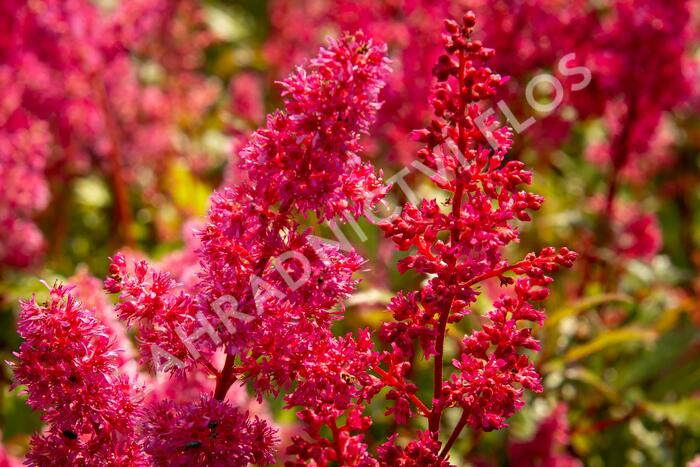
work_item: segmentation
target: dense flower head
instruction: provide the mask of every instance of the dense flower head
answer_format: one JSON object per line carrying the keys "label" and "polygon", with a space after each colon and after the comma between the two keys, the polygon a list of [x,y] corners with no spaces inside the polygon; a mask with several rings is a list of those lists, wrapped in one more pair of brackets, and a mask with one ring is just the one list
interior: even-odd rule
{"label": "dense flower head", "polygon": [[319,344],[323,346],[314,349],[313,358],[308,358],[298,374],[299,383],[292,393],[286,397],[287,405],[292,406],[302,406],[326,418],[330,421],[336,418],[355,402],[371,399],[378,389],[374,379],[368,371],[378,363],[380,355],[374,350],[370,332],[366,330],[360,330],[357,340],[350,335],[333,339],[326,339]]}
{"label": "dense flower head", "polygon": [[257,131],[251,136],[247,145],[240,152],[241,164],[259,196],[271,197],[280,204],[282,212],[292,208],[301,213],[311,211],[321,218],[329,219],[347,211],[358,217],[382,197],[386,189],[369,164],[362,162],[358,153],[362,150],[359,140],[361,134],[367,132],[379,108],[378,95],[384,84],[383,79],[388,70],[384,47],[375,45],[360,32],[332,42],[304,67],[300,67],[282,83],[285,112],[278,112],[268,117],[266,128]]}
{"label": "dense flower head", "polygon": [[241,366],[261,391],[287,386],[294,379],[293,374],[306,357],[309,349],[319,341],[332,321],[338,318],[333,309],[354,290],[357,281],[353,276],[364,262],[355,252],[344,253],[337,245],[326,243],[312,235],[309,230],[299,231],[297,225],[287,217],[271,210],[262,202],[253,198],[246,186],[222,189],[213,199],[208,224],[199,231],[201,264],[198,303],[219,303],[231,319],[231,325],[220,325],[220,317],[210,308],[201,310],[215,323],[227,351],[237,355],[243,360]]}
{"label": "dense flower head", "polygon": [[[285,391],[287,404],[298,409],[310,438],[294,440],[299,461],[323,460],[315,455],[327,442],[319,435],[324,424],[338,432],[330,455],[337,460],[370,459],[363,437],[370,419],[362,415],[364,404],[380,390],[383,384],[368,372],[380,361],[369,332],[363,331],[357,336],[334,337],[329,327],[343,314],[342,300],[351,294],[358,282],[354,275],[365,262],[356,252],[315,236],[311,228],[302,229],[297,218],[315,213],[320,219],[343,213],[358,216],[384,194],[386,189],[370,167],[359,160],[359,138],[368,128],[379,105],[378,94],[387,66],[383,47],[374,45],[358,33],[335,41],[305,68],[298,69],[283,85],[286,110],[268,118],[268,127],[253,134],[240,154],[248,177],[235,186],[225,186],[211,197],[208,219],[197,227],[187,253],[175,259],[175,277],[162,269],[174,264],[168,261],[152,267],[143,259],[114,255],[105,287],[109,293],[119,293],[118,315],[135,329],[142,361],[158,369],[173,370],[178,378],[208,373],[214,381],[212,397],[199,401],[166,402],[149,409],[144,447],[158,465],[168,462],[220,465],[235,452],[234,465],[269,461],[271,438],[267,425],[250,422],[256,439],[221,437],[210,430],[202,433],[195,419],[211,417],[202,413],[221,411],[236,425],[249,418],[223,402],[235,381],[250,383],[258,398]],[[336,427],[336,418],[347,416],[345,425]],[[217,350],[225,351],[224,361],[217,360]],[[169,366],[164,369],[161,359],[165,355]],[[180,262],[200,264],[194,269]],[[318,178],[319,184],[305,184]]]}
{"label": "dense flower head", "polygon": [[248,413],[242,412],[228,403],[202,396],[200,400],[187,403],[177,403],[170,401],[164,401],[150,408],[141,431],[145,438],[144,449],[152,458],[154,466],[180,466],[203,465],[215,467],[232,466],[236,467],[254,464],[265,465],[273,462],[274,446],[277,441],[276,432],[264,420],[250,417]]}
{"label": "dense flower head", "polygon": [[131,438],[139,405],[138,390],[127,377],[119,373],[119,362],[116,350],[107,330],[92,313],[71,295],[70,288],[62,285],[53,285],[46,303],[39,304],[32,300],[24,302],[18,329],[24,340],[17,355],[18,362],[13,365],[16,384],[25,386],[29,404],[33,409],[42,411],[42,417],[49,425],[47,432],[33,437],[31,453],[28,458],[30,465],[140,465],[145,459],[136,440]]}
{"label": "dense flower head", "polygon": [[[488,431],[504,427],[506,419],[523,405],[522,396],[525,389],[537,392],[542,390],[538,375],[529,359],[518,351],[525,350],[539,351],[539,342],[531,334],[531,328],[518,328],[519,321],[531,321],[542,324],[545,315],[530,304],[528,300],[542,301],[548,295],[545,287],[550,281],[536,265],[524,272],[531,277],[518,278],[515,287],[516,297],[501,296],[494,304],[494,309],[488,313],[489,323],[482,324],[482,330],[474,332],[463,340],[464,353],[452,363],[458,370],[444,386],[443,391],[449,405],[461,406],[468,415],[467,423],[474,428]],[[546,267],[556,263],[541,263]]]}

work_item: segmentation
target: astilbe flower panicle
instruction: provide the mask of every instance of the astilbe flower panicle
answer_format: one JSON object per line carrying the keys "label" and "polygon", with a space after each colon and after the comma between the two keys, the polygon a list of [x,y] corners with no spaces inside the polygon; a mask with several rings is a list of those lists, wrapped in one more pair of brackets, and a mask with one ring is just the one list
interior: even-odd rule
{"label": "astilbe flower panicle", "polygon": [[[367,330],[355,336],[334,337],[330,325],[342,316],[342,302],[358,285],[354,275],[365,262],[355,251],[343,252],[339,244],[327,243],[313,236],[310,228],[301,228],[297,218],[315,216],[322,221],[338,214],[357,217],[374,205],[387,190],[369,164],[360,161],[360,135],[367,131],[379,106],[378,95],[388,68],[384,46],[375,45],[360,33],[343,35],[283,83],[285,110],[268,117],[266,127],[254,133],[240,152],[240,165],[247,176],[236,186],[225,186],[213,195],[207,221],[196,230],[196,258],[200,266],[183,287],[172,276],[142,260],[121,254],[114,255],[105,289],[120,296],[115,310],[135,331],[143,364],[158,368],[162,356],[167,356],[167,370],[182,378],[204,371],[215,381],[213,391],[200,401],[166,404],[149,411],[144,447],[157,463],[172,459],[183,464],[219,465],[227,455],[233,465],[270,461],[271,428],[251,419],[224,402],[231,386],[238,381],[250,383],[258,398],[285,391],[288,408],[300,408],[299,416],[306,426],[306,435],[295,438],[288,451],[297,463],[315,462],[322,465],[332,460],[355,465],[370,458],[362,438],[371,421],[363,413],[366,402],[382,388],[381,381],[368,373],[380,360]],[[194,419],[206,413],[222,412],[222,425],[230,427],[245,419],[251,434],[240,433],[240,437],[212,435]],[[321,435],[323,425],[333,432],[332,442]],[[216,361],[217,349],[226,352],[225,362]],[[190,340],[204,326],[208,333]],[[336,425],[345,416],[345,424]]]}
{"label": "astilbe flower panicle", "polygon": [[19,332],[24,341],[16,355],[18,362],[12,364],[16,384],[23,386],[28,396],[28,403],[34,410],[40,410],[48,428],[45,433],[33,437],[27,461],[30,465],[67,465],[86,466],[109,465],[113,466],[146,465],[147,458],[142,451],[139,441],[133,435],[140,402],[139,388],[126,376],[119,372],[118,350],[106,329],[95,316],[93,311],[86,309],[71,293],[70,287],[56,284],[51,288],[47,303],[38,304],[34,300],[23,302],[18,327]]}
{"label": "astilbe flower panicle", "polygon": [[[378,95],[387,66],[384,47],[373,44],[360,33],[344,35],[284,82],[285,111],[268,117],[267,127],[254,133],[240,155],[250,183],[225,189],[213,197],[208,223],[200,232],[202,265],[202,296],[210,303],[225,295],[236,297],[237,310],[255,318],[237,321],[235,332],[224,331],[226,351],[242,360],[234,372],[252,382],[259,394],[291,390],[285,398],[289,408],[300,407],[299,416],[306,427],[306,436],[296,437],[287,452],[296,459],[290,466],[312,461],[323,464],[333,459],[340,463],[359,463],[370,457],[361,435],[368,427],[369,419],[362,415],[364,401],[380,389],[368,371],[378,358],[368,333],[335,339],[329,327],[341,315],[333,310],[353,291],[358,281],[352,277],[365,262],[354,252],[343,253],[337,245],[317,241],[309,229],[301,230],[293,216],[314,213],[322,220],[340,214],[357,217],[377,202],[386,191],[370,165],[361,162],[359,138],[368,128],[378,108]],[[292,251],[308,263],[305,268],[296,258],[276,262],[271,260]],[[333,442],[321,436],[321,427],[326,426],[333,432]],[[345,414],[347,421],[341,427],[335,422]],[[293,288],[280,272],[295,284]],[[260,287],[251,287],[253,278]]]}
{"label": "astilbe flower panicle", "polygon": [[[309,230],[298,232],[296,224],[280,214],[269,211],[263,213],[258,202],[240,188],[226,189],[214,197],[208,225],[200,232],[201,244],[200,254],[205,260],[202,267],[199,302],[212,303],[224,296],[234,297],[237,309],[226,311],[246,314],[235,322],[235,330],[219,328],[226,350],[242,358],[242,368],[259,390],[264,391],[288,386],[293,380],[295,371],[318,342],[328,337],[327,329],[337,316],[328,312],[353,290],[357,282],[352,276],[364,262],[353,252],[346,255],[333,245],[319,245],[313,248]],[[294,257],[276,265],[270,260],[291,251],[307,260],[308,275],[300,286],[292,288],[284,281],[277,268],[281,268],[294,282],[305,277]],[[211,316],[212,322],[218,322],[218,317]]]}
{"label": "astilbe flower panicle", "polygon": [[[392,395],[397,407],[412,404],[427,416],[430,425],[421,447],[444,459],[464,426],[487,431],[504,428],[506,419],[522,406],[523,390],[541,391],[539,377],[523,350],[539,350],[539,345],[524,322],[542,323],[545,314],[531,303],[546,299],[551,273],[573,264],[576,254],[566,249],[545,248],[538,254],[530,253],[521,261],[511,264],[503,254],[504,248],[518,239],[517,221],[530,221],[529,211],[537,210],[543,202],[543,197],[522,190],[521,185],[531,183],[531,174],[520,161],[506,161],[506,152],[512,145],[510,129],[499,126],[493,118],[482,121],[480,102],[494,96],[505,80],[486,65],[495,53],[471,37],[475,22],[474,13],[464,15],[462,24],[449,20],[445,22],[444,53],[433,71],[436,77],[432,102],[435,118],[427,128],[414,132],[417,139],[426,145],[418,154],[419,159],[436,173],[430,179],[449,194],[449,211],[445,212],[435,200],[425,200],[416,207],[408,203],[400,215],[381,224],[387,237],[394,241],[399,250],[416,250],[399,263],[400,272],[411,269],[430,276],[422,290],[397,295],[388,306],[396,321],[383,324],[380,335],[393,345],[383,359],[396,390]],[[459,322],[471,309],[479,295],[478,284],[490,278],[498,279],[507,290],[495,302],[482,329],[465,336],[459,353],[450,366],[450,378],[444,378],[444,342],[448,324]],[[434,380],[433,399],[428,413],[417,403],[411,382],[406,380],[416,339],[425,357],[434,359]],[[462,413],[459,423],[440,453],[438,440],[443,410],[456,406]],[[494,150],[488,140],[497,142]],[[386,456],[393,452],[385,446]],[[397,415],[397,422],[407,419]]]}
{"label": "astilbe flower panicle", "polygon": [[[241,465],[271,463],[276,440],[275,429],[257,414],[264,415],[260,405],[251,404],[241,387],[231,392],[232,399],[212,400],[214,385],[205,367],[188,372],[187,377],[163,381],[147,372],[141,372],[122,323],[116,320],[116,313],[99,290],[98,281],[82,271],[70,281],[76,285],[51,287],[47,303],[24,302],[19,325],[20,334],[25,340],[16,356],[19,363],[12,363],[16,384],[25,387],[30,407],[42,411],[42,418],[48,425],[46,432],[33,437],[27,459],[29,465],[123,466],[172,465]],[[146,277],[135,272],[143,281],[126,285],[134,294],[136,290],[149,296],[145,303],[156,307],[163,295],[152,289],[142,289]],[[125,319],[147,319],[153,309],[143,308],[124,315]],[[140,323],[153,334],[153,320]],[[206,419],[202,430],[197,430],[197,421]],[[155,322],[159,326],[167,326],[167,320]],[[220,429],[212,431],[211,424],[220,424]],[[167,330],[160,329],[167,341]],[[120,263],[125,260],[119,256],[115,260]],[[241,409],[232,406],[234,400]],[[166,348],[167,343],[157,341]]]}

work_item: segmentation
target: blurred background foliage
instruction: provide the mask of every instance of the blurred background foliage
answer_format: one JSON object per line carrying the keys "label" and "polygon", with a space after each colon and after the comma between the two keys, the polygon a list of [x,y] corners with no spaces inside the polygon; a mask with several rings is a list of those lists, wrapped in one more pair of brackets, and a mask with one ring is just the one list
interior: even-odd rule
{"label": "blurred background foliage", "polygon": [[[510,429],[481,435],[462,435],[454,452],[464,452],[462,462],[509,464],[507,443],[533,438],[539,424],[562,402],[567,405],[570,442],[564,449],[588,465],[683,465],[700,451],[700,209],[700,117],[694,108],[682,108],[668,116],[677,135],[672,146],[677,158],[672,166],[639,186],[626,187],[621,196],[657,215],[664,244],[649,259],[622,259],[604,245],[596,247],[591,279],[584,279],[585,257],[572,271],[559,274],[546,306],[548,321],[538,332],[544,347],[535,358],[544,380],[544,394],[530,395],[526,407],[511,420]],[[215,87],[218,96],[203,114],[180,121],[173,141],[183,156],[169,159],[154,190],[152,174],[139,174],[128,187],[134,242],[131,247],[156,260],[182,248],[187,221],[205,216],[209,194],[236,173],[228,167],[235,149],[248,132],[263,123],[238,114],[230,98],[230,82],[246,72],[259,79],[261,104],[267,113],[279,106],[278,69],[268,62],[263,49],[271,33],[267,2],[260,0],[231,1],[202,0],[205,23],[215,39],[203,50],[203,72]],[[19,299],[47,293],[43,281],[67,280],[82,265],[97,277],[105,277],[109,257],[125,243],[115,224],[115,202],[109,179],[103,173],[92,171],[53,186],[53,202],[37,219],[48,243],[45,259],[30,270],[4,269],[0,286],[0,359],[9,360],[20,343],[14,327]],[[517,155],[535,171],[533,190],[546,198],[543,208],[524,229],[522,241],[512,253],[515,258],[546,245],[566,245],[579,251],[588,248],[598,218],[589,200],[606,189],[606,172],[585,157],[586,150],[603,131],[595,120],[576,125],[565,143],[544,152],[524,139]],[[375,327],[388,318],[385,308],[395,291],[413,289],[422,278],[396,273],[396,257],[381,239],[380,230],[363,220],[364,242],[348,226],[342,229],[369,263],[358,291],[348,302],[347,317],[338,327],[338,334],[365,326]],[[25,405],[17,390],[10,390],[10,370],[4,365],[0,423],[5,445],[15,454],[24,451],[29,435],[40,426],[39,419]],[[394,428],[379,406],[370,408],[377,423],[372,432],[379,441]],[[373,152],[374,162],[390,175],[401,169],[401,163],[383,156],[381,147]],[[415,369],[424,400],[429,396],[430,370],[419,360]],[[408,178],[419,194],[437,198],[421,175]],[[277,401],[269,401],[280,423],[293,421]],[[158,72],[135,60],[142,80],[154,79]],[[463,332],[478,324],[478,313],[455,325]],[[118,0],[100,0],[101,8],[112,9]],[[489,296],[486,292],[478,305],[483,311],[488,309]],[[401,191],[392,190],[391,201],[403,202]],[[334,236],[327,228],[315,227],[324,238]],[[315,54],[316,43],[308,43],[307,56]],[[456,341],[447,350],[456,351]]]}

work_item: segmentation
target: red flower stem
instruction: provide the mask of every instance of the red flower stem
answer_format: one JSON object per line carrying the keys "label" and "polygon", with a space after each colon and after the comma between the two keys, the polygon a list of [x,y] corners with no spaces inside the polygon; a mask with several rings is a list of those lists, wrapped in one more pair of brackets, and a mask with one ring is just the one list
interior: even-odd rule
{"label": "red flower stem", "polygon": [[[441,397],[443,381],[444,343],[448,319],[451,307],[441,310],[438,325],[438,332],[436,340],[436,355],[434,361],[433,390],[433,403],[431,415],[429,419],[429,430],[434,433],[438,433],[443,409],[440,403],[436,403]],[[466,98],[464,94],[465,84],[465,63],[464,52],[460,50],[459,55],[458,83],[460,96],[459,108],[456,120],[458,135],[457,147],[463,155],[467,149],[463,131],[463,123],[466,112]],[[452,212],[453,222],[460,218],[462,201],[464,194],[464,186],[460,177],[459,165],[455,170],[455,180],[456,186],[452,204]],[[459,228],[454,224],[450,234],[453,247],[459,240]]]}
{"label": "red flower stem", "polygon": [[436,354],[434,364],[433,406],[429,422],[429,428],[431,432],[437,433],[439,430],[439,426],[442,413],[442,409],[440,404],[436,403],[442,393],[443,374],[444,342],[445,338],[447,322],[449,315],[449,308],[441,311],[438,327],[438,334],[436,344]]}
{"label": "red flower stem", "polygon": [[423,414],[428,419],[431,413],[431,412],[415,394],[408,393],[400,382],[399,382],[389,373],[385,371],[378,366],[373,369],[377,373],[391,385],[403,391],[407,396],[414,404]]}
{"label": "red flower stem", "polygon": [[233,355],[227,354],[223,369],[218,374],[214,394],[214,398],[219,401],[223,401],[228,391],[235,380],[233,376],[233,371],[235,362],[235,358]]}
{"label": "red flower stem", "polygon": [[343,447],[340,438],[339,433],[339,429],[335,421],[330,425],[333,436],[334,446],[337,456],[337,461],[339,466],[342,466],[344,464]]}
{"label": "red flower stem", "polygon": [[487,279],[499,276],[511,270],[525,265],[525,261],[522,261],[517,263],[510,265],[505,266],[474,277],[465,283],[464,286],[469,287],[481,282]]}
{"label": "red flower stem", "polygon": [[[214,398],[222,402],[236,378],[233,375],[235,360],[235,355],[227,354],[222,371],[214,374],[218,375],[215,389]],[[259,259],[254,268],[254,272],[255,276],[261,276],[272,256],[267,254]],[[241,303],[245,303],[248,298],[254,300],[252,294],[252,290],[249,286]]]}
{"label": "red flower stem", "polygon": [[93,85],[98,96],[110,144],[109,156],[110,160],[113,192],[115,198],[116,216],[118,228],[121,232],[122,241],[128,246],[134,246],[134,240],[132,234],[132,220],[126,185],[123,173],[123,156],[121,150],[120,143],[119,130],[113,114],[113,110],[110,105],[103,79],[96,79]]}
{"label": "red flower stem", "polygon": [[204,365],[209,371],[211,374],[218,378],[220,375],[219,371],[213,366],[211,362],[210,362],[204,358],[203,357],[202,361]]}
{"label": "red flower stem", "polygon": [[606,198],[605,215],[603,219],[606,230],[603,241],[609,241],[608,236],[612,233],[610,226],[613,218],[614,210],[614,202],[619,186],[621,172],[628,162],[629,154],[630,139],[636,117],[636,93],[633,87],[627,97],[627,113],[619,142],[612,157],[612,165],[609,182],[608,192]]}
{"label": "red flower stem", "polygon": [[[436,344],[436,353],[434,371],[434,384],[433,399],[436,400],[440,395],[442,389],[443,371],[442,364],[444,356],[444,342],[447,322],[451,306],[441,313],[438,328],[438,338]],[[508,271],[523,265],[523,261],[515,264],[502,267],[474,277],[463,285],[469,287],[490,278],[499,276]],[[429,418],[429,429],[433,432],[439,432],[440,419],[442,414],[442,407],[435,405]]]}
{"label": "red flower stem", "polygon": [[463,410],[462,414],[458,422],[445,445],[439,455],[439,459],[444,459],[447,455],[459,436],[466,425],[468,416],[467,412]]}

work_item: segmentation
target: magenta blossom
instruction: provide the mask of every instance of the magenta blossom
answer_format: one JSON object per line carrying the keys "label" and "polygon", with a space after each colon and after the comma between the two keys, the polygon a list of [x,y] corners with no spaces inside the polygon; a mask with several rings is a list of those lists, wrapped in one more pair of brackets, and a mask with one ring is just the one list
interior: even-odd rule
{"label": "magenta blossom", "polygon": [[18,362],[13,365],[16,384],[25,386],[29,404],[33,409],[42,411],[42,418],[48,425],[47,432],[33,436],[31,453],[26,457],[30,465],[146,465],[146,457],[141,450],[140,441],[133,437],[140,403],[139,391],[126,375],[120,374],[118,354],[106,328],[98,320],[95,315],[72,296],[68,287],[56,285],[51,288],[48,301],[42,304],[31,301],[24,302],[17,329],[24,340],[17,355]]}
{"label": "magenta blossom", "polygon": [[164,401],[150,408],[142,429],[145,438],[144,449],[152,458],[154,466],[181,466],[203,465],[215,467],[233,466],[242,467],[252,464],[269,464],[273,462],[273,447],[277,440],[275,433],[264,420],[258,418],[250,419],[248,414],[240,411],[227,403],[204,397],[196,402],[178,404],[170,401]]}

